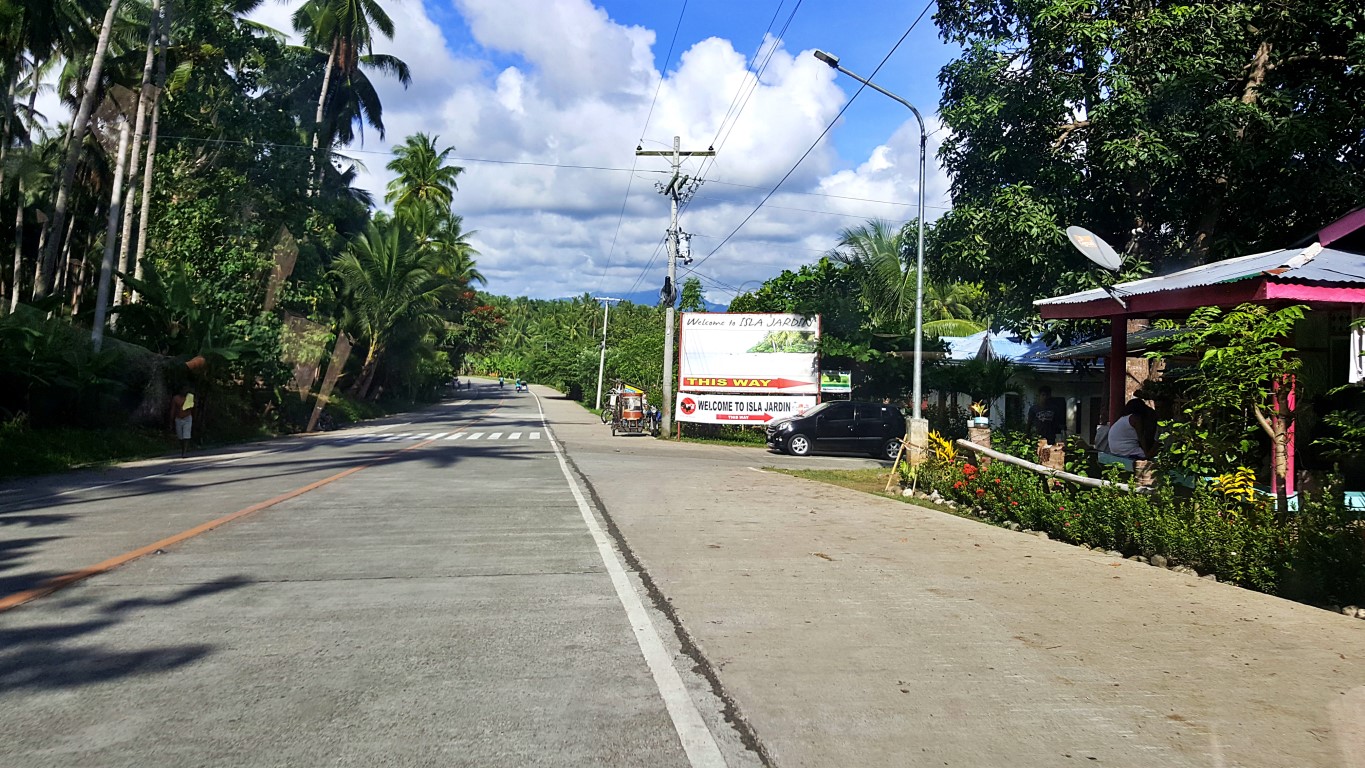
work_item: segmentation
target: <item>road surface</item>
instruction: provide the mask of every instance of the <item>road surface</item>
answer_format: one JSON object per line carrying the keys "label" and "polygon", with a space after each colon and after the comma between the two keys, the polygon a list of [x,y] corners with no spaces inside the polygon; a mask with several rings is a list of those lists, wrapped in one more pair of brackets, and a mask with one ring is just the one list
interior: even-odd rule
{"label": "road surface", "polygon": [[485,385],[465,399],[361,428],[263,443],[210,454],[0,485],[0,766],[876,766],[1365,766],[1365,622],[885,500],[762,471],[764,466],[875,466],[859,458],[790,459],[751,449],[611,436],[592,414],[540,387],[522,394]]}

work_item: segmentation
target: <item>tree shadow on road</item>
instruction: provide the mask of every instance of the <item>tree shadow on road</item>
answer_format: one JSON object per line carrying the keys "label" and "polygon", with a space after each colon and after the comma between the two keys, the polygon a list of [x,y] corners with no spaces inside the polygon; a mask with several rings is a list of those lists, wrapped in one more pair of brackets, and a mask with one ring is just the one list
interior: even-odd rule
{"label": "tree shadow on road", "polygon": [[246,577],[234,576],[192,586],[163,597],[127,599],[103,602],[77,601],[64,607],[80,612],[82,618],[73,621],[25,624],[24,619],[51,617],[54,603],[44,603],[24,608],[0,619],[0,695],[22,690],[48,690],[71,689],[114,680],[164,673],[184,666],[205,657],[213,651],[213,646],[205,644],[166,645],[135,649],[112,646],[105,632],[151,608],[167,607],[241,587],[251,583]]}

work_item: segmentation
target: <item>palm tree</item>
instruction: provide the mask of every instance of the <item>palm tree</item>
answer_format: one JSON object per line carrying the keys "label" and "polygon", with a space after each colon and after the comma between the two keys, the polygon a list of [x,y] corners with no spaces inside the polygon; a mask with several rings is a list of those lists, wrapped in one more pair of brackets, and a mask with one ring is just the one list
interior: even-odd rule
{"label": "palm tree", "polygon": [[[304,35],[305,44],[327,55],[313,123],[311,145],[315,172],[320,159],[318,155],[329,101],[332,96],[334,76],[353,84],[364,56],[372,55],[373,34],[376,29],[386,38],[393,39],[394,23],[376,0],[307,0],[292,16],[293,29]],[[400,74],[400,79],[406,87],[410,79]]]}
{"label": "palm tree", "polygon": [[971,284],[955,283],[948,284],[926,281],[924,285],[924,316],[923,329],[926,334],[934,336],[967,336],[986,330],[989,324],[988,320],[977,316],[972,305],[979,300],[980,288]]}
{"label": "palm tree", "polygon": [[34,299],[40,299],[46,296],[52,287],[57,257],[62,248],[61,234],[64,230],[71,193],[77,169],[77,164],[92,111],[120,0],[110,0],[92,58],[89,73],[85,81],[80,105],[73,120],[67,151],[52,213],[47,225],[49,236],[38,266],[38,272],[34,287]]}
{"label": "palm tree", "polygon": [[433,202],[417,200],[412,202],[398,211],[396,218],[406,227],[413,237],[417,248],[432,257],[438,265],[437,270],[440,275],[461,286],[486,282],[483,276],[476,268],[474,258],[479,253],[467,240],[474,233],[464,231],[462,217],[440,208]]}
{"label": "palm tree", "polygon": [[913,319],[915,308],[915,271],[903,257],[904,243],[899,233],[885,220],[873,220],[858,226],[844,229],[841,233],[838,247],[829,255],[850,268],[861,291],[863,300],[869,312],[869,319],[874,326],[901,329],[907,321]]}
{"label": "palm tree", "polygon": [[446,160],[454,148],[448,147],[438,152],[434,143],[440,137],[429,137],[422,132],[406,138],[403,144],[394,148],[395,157],[387,164],[386,168],[398,175],[388,183],[385,200],[393,205],[395,210],[410,206],[416,202],[430,203],[441,209],[448,209],[453,202],[453,193],[458,190],[456,179],[465,169],[456,165],[446,165]]}
{"label": "palm tree", "polygon": [[436,260],[416,247],[405,227],[398,222],[381,217],[370,224],[365,233],[354,240],[333,267],[333,273],[340,279],[344,301],[345,322],[368,346],[361,372],[353,390],[360,398],[367,395],[379,363],[395,331],[402,325],[435,328],[439,323],[440,300],[449,290],[448,283],[439,277]]}

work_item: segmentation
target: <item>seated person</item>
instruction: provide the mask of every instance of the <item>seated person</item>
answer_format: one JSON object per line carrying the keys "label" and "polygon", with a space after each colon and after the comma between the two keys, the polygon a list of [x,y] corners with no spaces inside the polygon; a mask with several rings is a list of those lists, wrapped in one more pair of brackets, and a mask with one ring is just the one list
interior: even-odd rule
{"label": "seated person", "polygon": [[1134,459],[1148,459],[1155,451],[1155,412],[1140,399],[1133,399],[1126,404],[1124,414],[1111,425],[1106,436],[1108,453],[1125,458]]}

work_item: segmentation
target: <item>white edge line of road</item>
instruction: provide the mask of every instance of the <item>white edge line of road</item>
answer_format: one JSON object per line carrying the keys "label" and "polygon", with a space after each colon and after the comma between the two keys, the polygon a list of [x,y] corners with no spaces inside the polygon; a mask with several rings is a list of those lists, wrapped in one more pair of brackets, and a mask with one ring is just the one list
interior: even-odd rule
{"label": "white edge line of road", "polygon": [[533,392],[544,429],[584,521],[595,543],[621,603],[631,624],[637,643],[648,666],[692,768],[725,768],[726,762],[712,734],[688,692],[638,594],[629,579],[611,540],[597,521],[592,509],[567,463],[562,449],[547,420],[539,397]]}

